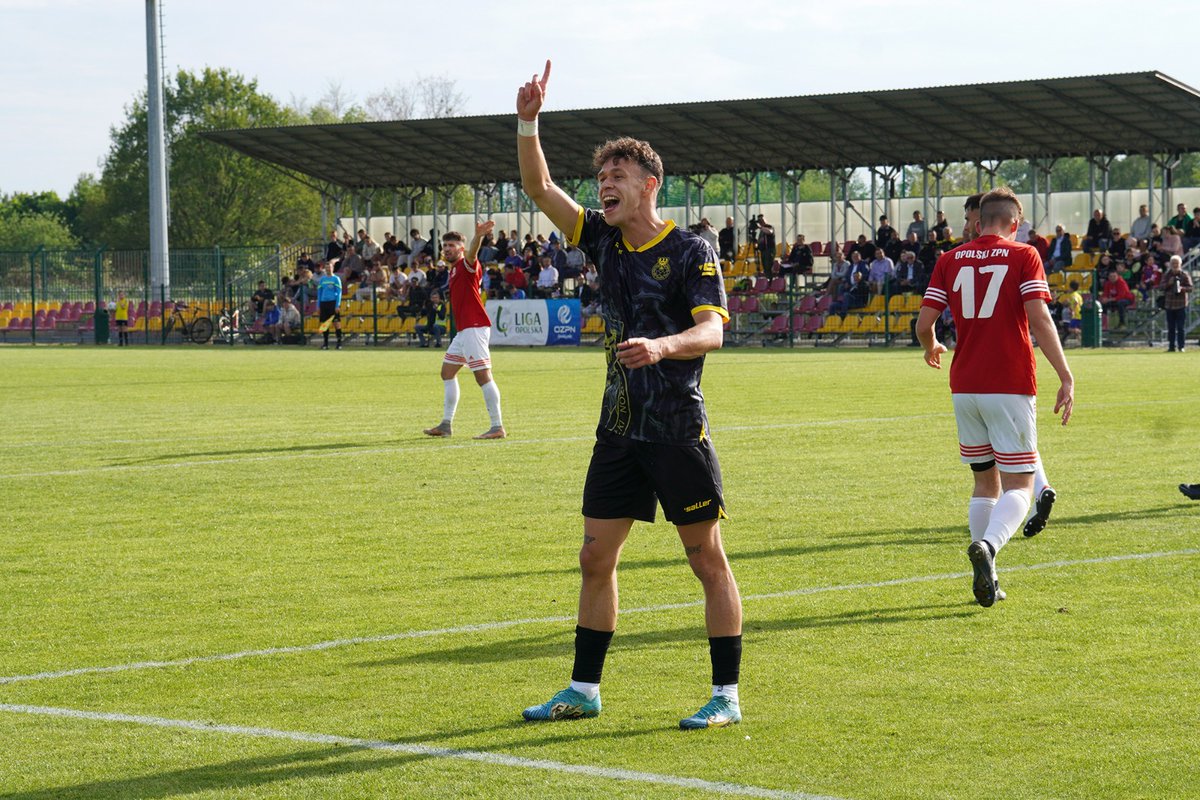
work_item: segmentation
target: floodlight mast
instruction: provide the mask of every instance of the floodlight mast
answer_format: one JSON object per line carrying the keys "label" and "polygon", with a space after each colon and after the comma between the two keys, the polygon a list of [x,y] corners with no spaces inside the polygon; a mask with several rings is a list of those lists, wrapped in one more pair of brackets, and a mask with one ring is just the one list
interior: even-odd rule
{"label": "floodlight mast", "polygon": [[147,100],[148,123],[149,203],[150,229],[150,273],[152,298],[170,297],[169,256],[167,221],[168,204],[164,130],[164,119],[161,62],[161,36],[158,0],[146,0],[147,70],[148,89]]}

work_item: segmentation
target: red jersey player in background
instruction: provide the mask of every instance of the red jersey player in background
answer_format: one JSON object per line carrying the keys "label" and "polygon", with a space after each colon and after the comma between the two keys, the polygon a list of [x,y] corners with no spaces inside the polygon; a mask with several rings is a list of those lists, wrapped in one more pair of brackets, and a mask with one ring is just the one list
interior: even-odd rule
{"label": "red jersey player in background", "polygon": [[489,346],[491,325],[481,295],[482,268],[476,258],[483,238],[492,231],[495,223],[489,220],[478,224],[471,243],[465,246],[462,234],[452,231],[443,235],[443,258],[450,266],[449,292],[452,317],[457,331],[445,354],[440,373],[444,384],[444,411],[442,421],[435,427],[423,431],[427,436],[448,437],[452,435],[452,421],[460,398],[456,374],[466,364],[482,390],[491,423],[489,430],[475,437],[479,439],[501,439],[506,436],[501,417],[499,390],[492,378]]}
{"label": "red jersey player in background", "polygon": [[[1033,499],[1023,530],[1024,537],[1034,537],[1046,527],[1052,510],[1057,498],[1056,490],[1049,484],[1040,453],[1039,454],[1034,473]],[[963,242],[972,241],[980,235],[978,230],[980,201],[984,193],[978,193],[968,197],[964,203],[965,225]]]}
{"label": "red jersey player in background", "polygon": [[924,348],[927,365],[940,370],[942,354],[948,349],[935,338],[934,322],[948,305],[956,322],[957,344],[949,373],[962,461],[972,468],[975,484],[967,515],[972,541],[967,553],[973,567],[973,592],[980,605],[988,608],[1001,596],[994,564],[996,555],[1028,515],[1037,462],[1036,401],[1036,362],[1030,337],[1031,331],[1061,381],[1053,412],[1062,412],[1062,425],[1069,421],[1073,405],[1073,379],[1047,306],[1050,296],[1040,257],[1033,247],[1013,241],[1022,215],[1021,203],[1009,188],[1000,188],[987,193],[980,201],[979,237],[943,254],[936,263],[916,325],[916,333]]}

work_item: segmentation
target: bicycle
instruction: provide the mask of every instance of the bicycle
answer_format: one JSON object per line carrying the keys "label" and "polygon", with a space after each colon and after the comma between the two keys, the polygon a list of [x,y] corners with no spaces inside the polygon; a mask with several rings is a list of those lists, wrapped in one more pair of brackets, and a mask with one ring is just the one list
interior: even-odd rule
{"label": "bicycle", "polygon": [[[213,321],[207,315],[201,315],[198,308],[190,307],[186,302],[175,302],[172,311],[163,328],[163,335],[164,341],[178,324],[184,341],[191,341],[197,344],[207,343],[213,337],[214,327]],[[190,318],[184,315],[184,311],[191,311]]]}
{"label": "bicycle", "polygon": [[248,300],[232,310],[227,307],[223,308],[217,319],[217,331],[226,344],[234,345],[239,339],[246,344],[266,344],[270,342],[270,337],[262,326],[257,309],[253,302]]}

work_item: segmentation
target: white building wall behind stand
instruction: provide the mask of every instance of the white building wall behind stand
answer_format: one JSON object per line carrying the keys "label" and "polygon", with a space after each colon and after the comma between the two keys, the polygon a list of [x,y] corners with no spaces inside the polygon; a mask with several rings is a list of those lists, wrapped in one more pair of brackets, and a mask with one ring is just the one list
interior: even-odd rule
{"label": "white building wall behind stand", "polygon": [[[1041,208],[1038,213],[1045,221],[1036,224],[1044,235],[1052,234],[1057,224],[1062,224],[1067,231],[1081,236],[1085,234],[1092,210],[1088,192],[1056,192],[1052,194],[1049,215]],[[1112,224],[1127,233],[1139,205],[1147,203],[1146,190],[1113,190],[1109,192],[1107,214]],[[800,231],[811,241],[825,241],[829,235],[829,204],[826,200],[799,203],[798,216]],[[892,225],[903,235],[915,211],[923,209],[924,201],[919,197],[890,200],[889,213]],[[1156,207],[1156,221],[1162,222],[1175,214],[1175,205],[1183,201],[1189,210],[1200,205],[1200,188],[1176,188],[1171,190],[1167,213]],[[961,231],[965,196],[945,196],[940,206],[957,233]],[[750,206],[751,214],[762,213],[767,221],[779,228],[780,206],[778,200]],[[724,226],[724,219],[732,213],[729,205],[706,205],[702,212],[718,230]],[[392,231],[392,216],[373,216],[369,230],[376,242],[383,243],[385,232]],[[469,240],[474,230],[474,217],[470,214],[453,214],[451,218],[451,229],[459,231]],[[849,215],[847,239],[856,238],[859,233],[874,235],[852,211]],[[516,213],[493,213],[498,226],[510,231],[519,227]],[[684,225],[685,212],[683,208],[664,207],[659,209],[660,216]],[[433,224],[431,214],[411,217],[411,226],[426,234]],[[555,228],[544,214],[537,211],[535,232],[548,236]],[[869,199],[850,201],[864,218],[871,219],[870,203]],[[1019,194],[1020,199],[1027,215],[1032,213],[1032,200],[1029,194]],[[344,216],[340,221],[346,230],[352,230],[352,219]],[[929,203],[931,221],[937,209],[931,196]],[[396,234],[408,242],[408,230],[396,230]],[[398,227],[405,228],[405,218],[401,215]],[[739,232],[739,242],[744,241],[745,230]],[[692,221],[698,221],[700,215],[694,211]],[[1044,200],[1042,194],[1039,198],[1039,208]]]}

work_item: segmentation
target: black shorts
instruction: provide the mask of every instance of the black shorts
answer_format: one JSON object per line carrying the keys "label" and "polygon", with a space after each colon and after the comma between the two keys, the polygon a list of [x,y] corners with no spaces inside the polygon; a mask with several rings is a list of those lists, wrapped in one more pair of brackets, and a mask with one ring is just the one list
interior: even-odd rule
{"label": "black shorts", "polygon": [[639,441],[601,431],[597,435],[583,493],[583,516],[599,519],[631,518],[648,522],[655,521],[656,502],[661,503],[666,519],[677,526],[725,518],[720,468],[714,448],[707,437],[696,445],[673,445]]}
{"label": "black shorts", "polygon": [[337,322],[340,322],[340,313],[337,301],[321,301],[319,304],[319,322],[323,323],[332,318]]}

